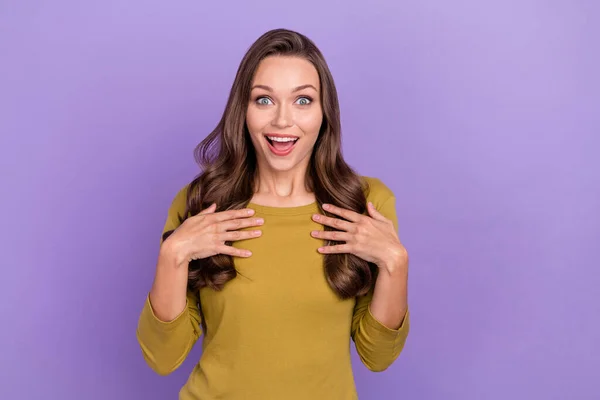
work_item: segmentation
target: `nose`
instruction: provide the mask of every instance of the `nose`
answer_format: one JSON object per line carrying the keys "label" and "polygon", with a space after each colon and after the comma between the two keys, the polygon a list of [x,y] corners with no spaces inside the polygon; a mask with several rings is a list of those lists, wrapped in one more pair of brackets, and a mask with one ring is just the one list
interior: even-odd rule
{"label": "nose", "polygon": [[278,128],[286,128],[291,126],[294,124],[292,123],[293,117],[292,112],[284,105],[279,105],[279,106],[274,117],[273,125]]}

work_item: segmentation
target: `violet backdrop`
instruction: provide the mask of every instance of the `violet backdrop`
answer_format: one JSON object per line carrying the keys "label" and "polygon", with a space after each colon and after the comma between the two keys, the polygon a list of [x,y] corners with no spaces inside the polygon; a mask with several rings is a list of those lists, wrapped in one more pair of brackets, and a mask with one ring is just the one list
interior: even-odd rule
{"label": "violet backdrop", "polygon": [[0,5],[0,127],[1,209],[5,225],[1,235],[0,322],[0,399],[174,399],[200,354],[199,345],[177,373],[159,378],[145,365],[135,338],[136,321],[153,277],[160,232],[172,196],[198,172],[191,150],[218,122],[240,58],[251,43],[266,30],[283,26],[308,34],[323,50],[336,80],[341,102],[345,158],[362,174],[379,177],[396,192],[400,235],[411,255],[409,294],[413,326],[404,353],[390,369],[378,374],[369,372],[353,357],[360,399],[473,400],[527,399],[588,400],[600,398],[599,248],[600,244],[600,108],[599,3],[591,1],[439,1],[255,1],[56,1],[4,0]]}

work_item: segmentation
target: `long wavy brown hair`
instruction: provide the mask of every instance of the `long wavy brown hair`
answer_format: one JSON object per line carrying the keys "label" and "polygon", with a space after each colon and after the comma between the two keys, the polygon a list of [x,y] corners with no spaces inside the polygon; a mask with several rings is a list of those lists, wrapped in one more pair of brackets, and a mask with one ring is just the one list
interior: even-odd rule
{"label": "long wavy brown hair", "polygon": [[[250,47],[241,62],[234,80],[224,112],[218,125],[195,149],[195,158],[203,171],[190,183],[187,194],[187,209],[181,220],[197,214],[213,203],[217,204],[217,211],[245,208],[252,198],[257,171],[256,153],[251,141],[245,120],[253,78],[259,64],[264,58],[277,55],[302,57],[314,65],[320,78],[323,121],[306,173],[306,187],[308,191],[314,192],[320,211],[325,213],[320,206],[327,202],[362,214],[366,212],[365,183],[343,159],[341,151],[341,134],[340,113],[337,92],[331,73],[321,52],[311,40],[302,34],[284,29],[276,29],[265,33]],[[324,274],[331,288],[343,299],[365,294],[371,286],[376,272],[375,266],[352,254],[329,254],[324,256]],[[232,257],[220,254],[209,258],[192,261],[189,266],[188,288],[194,292],[205,286],[218,291],[237,274]],[[173,231],[165,233],[164,238],[170,235]]]}

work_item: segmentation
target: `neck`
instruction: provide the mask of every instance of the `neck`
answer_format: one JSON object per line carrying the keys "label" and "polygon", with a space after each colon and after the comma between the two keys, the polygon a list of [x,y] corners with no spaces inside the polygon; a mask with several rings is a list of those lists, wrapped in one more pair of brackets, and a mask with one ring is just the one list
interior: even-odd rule
{"label": "neck", "polygon": [[253,198],[253,202],[257,204],[277,206],[291,206],[304,205],[314,201],[314,194],[306,190],[306,168],[297,168],[287,171],[278,171],[267,168],[260,168],[260,165],[257,172],[257,179],[255,185],[255,190]]}

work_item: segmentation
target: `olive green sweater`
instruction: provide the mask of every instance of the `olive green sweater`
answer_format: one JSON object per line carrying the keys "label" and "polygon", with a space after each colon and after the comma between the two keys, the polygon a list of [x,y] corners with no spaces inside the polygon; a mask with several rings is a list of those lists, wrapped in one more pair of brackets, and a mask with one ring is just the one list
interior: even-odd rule
{"label": "olive green sweater", "polygon": [[[398,357],[404,346],[409,330],[409,312],[398,330],[389,329],[374,318],[369,309],[372,293],[356,299],[340,300],[326,282],[323,266],[323,255],[316,250],[324,242],[309,235],[312,230],[323,229],[310,218],[319,211],[316,203],[304,206],[281,208],[252,204],[248,206],[256,211],[255,216],[264,218],[262,237],[236,242],[234,246],[251,250],[253,255],[248,258],[235,258],[235,267],[241,273],[218,292],[204,287],[199,293],[207,330],[202,342],[202,355],[179,394],[180,400],[321,400],[346,400],[357,399],[351,363],[350,338],[354,341],[359,358],[372,371],[383,371]],[[202,333],[196,294],[189,292],[185,310],[171,322],[160,321],[153,312],[147,297],[138,323],[137,336],[144,358],[151,368],[161,375],[169,374],[180,366]],[[397,229],[394,194],[379,179],[364,177],[370,188],[366,196],[383,215],[392,220]],[[179,225],[178,215],[185,214],[186,187],[175,196],[163,231],[172,230]]]}

